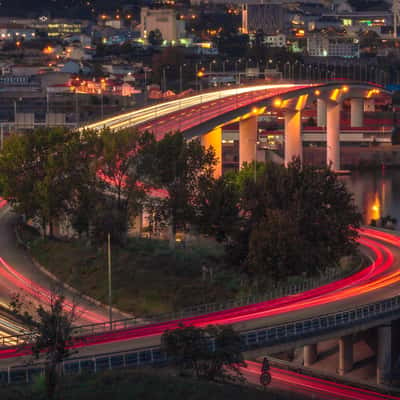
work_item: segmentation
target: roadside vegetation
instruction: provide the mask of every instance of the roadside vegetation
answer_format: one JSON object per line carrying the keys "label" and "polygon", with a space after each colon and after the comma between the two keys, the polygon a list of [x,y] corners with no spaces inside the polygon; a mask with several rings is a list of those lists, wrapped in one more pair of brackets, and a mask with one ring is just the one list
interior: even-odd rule
{"label": "roadside vegetation", "polygon": [[[222,399],[239,400],[247,399],[252,400],[302,400],[303,398],[299,395],[286,394],[281,391],[274,391],[269,389],[265,391],[260,388],[237,385],[226,385],[219,383],[180,377],[168,370],[158,368],[145,370],[109,371],[92,375],[85,375],[66,377],[62,379],[60,386],[60,394],[54,398],[58,400],[107,400],[111,399],[116,400],[138,399],[143,400],[174,400],[179,399],[202,400],[218,400]],[[10,400],[42,400],[46,399],[43,393],[43,381],[39,379],[36,384],[29,386],[24,386],[0,388],[0,398]]]}
{"label": "roadside vegetation", "polygon": [[[357,253],[357,230],[361,217],[344,185],[329,168],[318,169],[302,165],[295,159],[286,167],[269,163],[246,164],[240,172],[227,174],[216,180],[213,176],[216,159],[212,148],[206,149],[196,140],[187,142],[181,133],[169,134],[159,141],[151,134],[130,129],[117,132],[103,131],[100,135],[90,131],[82,132],[79,137],[74,133],[57,129],[42,129],[31,135],[10,137],[0,155],[0,187],[15,209],[27,219],[36,221],[40,236],[23,229],[23,235],[36,259],[63,281],[102,301],[106,301],[107,277],[105,245],[107,235],[111,233],[114,300],[116,306],[138,315],[176,310],[186,306],[264,292],[274,286],[281,286],[289,280],[323,276],[328,268],[338,268],[342,258]],[[148,214],[147,239],[129,237],[128,233],[137,215],[143,210]],[[53,238],[59,221],[67,221],[77,234],[75,239],[61,241]]]}

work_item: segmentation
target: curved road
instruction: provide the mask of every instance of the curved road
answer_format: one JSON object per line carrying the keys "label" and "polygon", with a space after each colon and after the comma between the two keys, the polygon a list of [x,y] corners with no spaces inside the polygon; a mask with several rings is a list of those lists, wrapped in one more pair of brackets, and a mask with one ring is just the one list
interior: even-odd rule
{"label": "curved road", "polygon": [[[31,308],[35,309],[40,304],[48,304],[51,300],[51,294],[55,289],[59,289],[57,284],[50,278],[39,270],[33,263],[28,254],[16,243],[14,229],[18,218],[11,210],[4,200],[0,200],[0,238],[0,304],[5,306],[9,304],[11,297],[15,294],[20,294],[23,301]],[[108,310],[104,307],[100,307],[90,302],[79,296],[73,291],[66,289],[61,289],[63,294],[66,298],[66,304],[70,306],[76,304],[77,323],[81,324],[96,323],[103,322],[108,320]],[[15,329],[7,330],[6,325],[2,324],[0,319],[0,329],[12,334],[16,334]],[[116,313],[116,318],[125,318],[122,314]]]}
{"label": "curved road", "polygon": [[[400,399],[394,396],[386,395],[370,390],[354,388],[342,384],[304,375],[299,373],[278,368],[272,367],[270,371],[272,379],[269,388],[273,391],[285,392],[286,391],[300,395],[305,398],[316,399],[335,400],[339,399],[344,400],[377,400],[381,399],[392,400]],[[261,371],[261,364],[246,360],[247,368],[242,368],[242,372],[248,382],[258,385]]]}
{"label": "curved road", "polygon": [[[176,328],[180,323],[202,326],[209,324],[233,324],[237,330],[246,330],[279,324],[352,308],[357,306],[395,296],[399,293],[400,282],[400,238],[393,235],[379,232],[364,228],[360,241],[366,252],[376,260],[365,269],[345,279],[308,291],[295,295],[251,305],[181,320],[158,323],[153,323],[119,331],[104,333],[86,337],[83,341],[77,342],[74,347],[80,347],[79,354],[83,356],[158,345],[162,332],[166,329]],[[18,358],[12,358],[27,353],[20,348],[9,348],[0,351],[0,366],[20,364]],[[4,217],[0,227],[2,233],[0,241],[0,253],[4,250],[4,246],[12,248],[12,234],[8,233],[12,216]],[[32,278],[37,275],[37,271],[16,257],[25,257],[17,250],[10,262],[19,262],[13,268],[20,273],[28,274]]]}

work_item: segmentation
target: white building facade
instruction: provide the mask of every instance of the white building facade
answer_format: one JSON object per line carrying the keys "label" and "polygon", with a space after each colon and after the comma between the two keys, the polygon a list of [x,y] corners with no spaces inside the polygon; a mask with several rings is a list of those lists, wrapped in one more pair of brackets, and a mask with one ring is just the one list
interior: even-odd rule
{"label": "white building facade", "polygon": [[146,42],[148,42],[149,33],[157,29],[161,32],[163,40],[172,43],[177,41],[185,36],[185,22],[177,19],[176,11],[169,9],[152,9],[145,7],[141,9],[141,20],[140,24],[141,34],[141,38]]}

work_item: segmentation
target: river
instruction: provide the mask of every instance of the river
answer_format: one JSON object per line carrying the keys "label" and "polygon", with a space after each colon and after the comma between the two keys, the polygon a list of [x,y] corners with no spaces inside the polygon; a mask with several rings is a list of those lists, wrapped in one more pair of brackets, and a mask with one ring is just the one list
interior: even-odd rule
{"label": "river", "polygon": [[354,171],[351,175],[339,177],[341,180],[346,183],[347,187],[354,195],[355,202],[363,216],[364,224],[370,224],[372,219],[376,220],[389,215],[397,219],[397,224],[396,228],[400,229],[400,169],[380,169],[376,171]]}

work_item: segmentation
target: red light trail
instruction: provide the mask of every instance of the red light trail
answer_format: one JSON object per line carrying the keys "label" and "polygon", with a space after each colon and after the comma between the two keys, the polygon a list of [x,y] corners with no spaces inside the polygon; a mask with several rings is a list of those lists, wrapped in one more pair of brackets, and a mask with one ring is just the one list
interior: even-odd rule
{"label": "red light trail", "polygon": [[[211,324],[232,324],[301,310],[342,300],[359,295],[367,293],[394,283],[400,281],[400,270],[389,271],[393,265],[394,259],[392,252],[386,246],[373,240],[373,238],[383,240],[400,240],[396,238],[388,237],[370,229],[363,229],[359,242],[373,252],[375,261],[360,271],[348,277],[308,291],[293,295],[249,305],[189,318],[159,323],[152,323],[132,328],[88,336],[84,338],[77,338],[73,345],[74,348],[131,340],[161,335],[167,329],[175,329],[181,324],[187,325],[204,326]],[[0,258],[0,262],[3,266],[2,274],[4,278],[13,280],[15,284],[43,300],[48,299],[49,293],[33,282],[25,279],[21,276]],[[28,349],[10,348],[0,351],[0,358],[8,358],[27,354]],[[92,316],[94,320],[98,316]]]}
{"label": "red light trail", "polygon": [[[322,396],[319,398],[351,400],[376,400],[380,399],[393,400],[397,400],[400,398],[364,389],[348,386],[322,379],[304,375],[299,373],[274,367],[271,367],[270,371],[272,379],[272,385],[282,385],[291,387],[295,391]],[[241,370],[250,381],[258,381],[261,371],[261,364],[250,361],[246,361],[248,367]]]}

